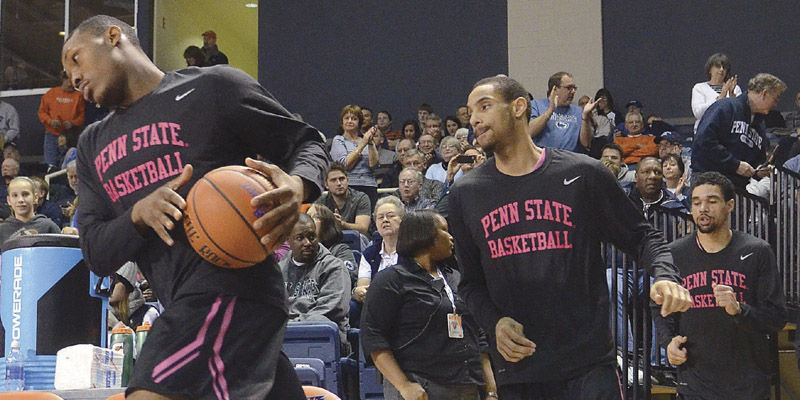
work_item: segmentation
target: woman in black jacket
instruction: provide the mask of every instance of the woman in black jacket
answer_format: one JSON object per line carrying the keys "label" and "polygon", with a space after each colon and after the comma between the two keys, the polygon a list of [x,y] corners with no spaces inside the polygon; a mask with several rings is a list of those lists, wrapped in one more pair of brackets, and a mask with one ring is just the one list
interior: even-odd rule
{"label": "woman in black jacket", "polygon": [[400,257],[399,263],[376,274],[368,291],[361,323],[361,335],[365,354],[369,354],[384,377],[384,395],[387,400],[437,399],[476,400],[480,398],[479,391],[483,389],[488,400],[496,397],[496,387],[486,351],[486,343],[475,321],[456,292],[459,276],[457,271],[444,266],[442,262],[452,258],[453,241],[444,218],[429,209],[406,215],[400,226],[397,251]]}

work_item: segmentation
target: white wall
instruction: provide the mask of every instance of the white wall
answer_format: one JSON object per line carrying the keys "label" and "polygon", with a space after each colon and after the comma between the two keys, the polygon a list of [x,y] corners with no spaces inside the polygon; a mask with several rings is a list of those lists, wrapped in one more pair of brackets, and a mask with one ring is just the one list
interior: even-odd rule
{"label": "white wall", "polygon": [[508,0],[508,33],[509,75],[521,82],[537,99],[545,97],[548,78],[555,72],[566,71],[573,75],[579,88],[575,98],[575,104],[579,97],[585,94],[593,97],[597,89],[603,87],[603,59],[601,2],[581,0]]}

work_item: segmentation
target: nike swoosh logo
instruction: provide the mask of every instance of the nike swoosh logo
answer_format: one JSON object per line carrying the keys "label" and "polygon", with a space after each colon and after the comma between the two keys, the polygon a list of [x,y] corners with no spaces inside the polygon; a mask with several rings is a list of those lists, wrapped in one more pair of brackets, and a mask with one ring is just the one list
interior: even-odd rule
{"label": "nike swoosh logo", "polygon": [[196,89],[194,87],[186,92],[175,97],[175,101],[179,101],[191,93]]}
{"label": "nike swoosh logo", "polygon": [[741,255],[740,257],[740,261],[741,259],[742,261],[746,259],[755,253],[752,252],[745,255]]}
{"label": "nike swoosh logo", "polygon": [[569,179],[564,178],[563,184],[566,186],[569,185],[574,182],[582,176],[577,176],[573,178],[568,180]]}

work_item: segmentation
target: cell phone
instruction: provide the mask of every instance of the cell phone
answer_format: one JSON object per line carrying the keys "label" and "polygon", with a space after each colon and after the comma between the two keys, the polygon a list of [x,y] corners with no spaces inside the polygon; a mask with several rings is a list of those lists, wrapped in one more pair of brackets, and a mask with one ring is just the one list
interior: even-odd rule
{"label": "cell phone", "polygon": [[461,155],[457,157],[456,161],[457,163],[466,164],[473,164],[475,161],[475,156],[473,155]]}

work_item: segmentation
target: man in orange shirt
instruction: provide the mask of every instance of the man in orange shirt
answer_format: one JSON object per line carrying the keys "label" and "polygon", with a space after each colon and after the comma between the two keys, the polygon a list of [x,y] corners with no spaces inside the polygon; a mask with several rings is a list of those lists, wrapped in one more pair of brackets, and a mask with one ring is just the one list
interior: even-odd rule
{"label": "man in orange shirt", "polygon": [[654,141],[653,135],[642,135],[644,125],[641,114],[637,112],[628,112],[626,115],[625,126],[629,133],[627,137],[618,137],[613,141],[620,146],[623,150],[624,163],[628,165],[637,164],[643,157],[650,156],[658,156],[658,146]]}
{"label": "man in orange shirt", "polygon": [[62,82],[60,86],[52,88],[43,95],[38,113],[39,119],[44,125],[46,130],[44,140],[44,159],[49,168],[56,167],[58,156],[58,136],[65,134],[73,147],[76,143],[78,134],[84,123],[84,100],[80,92],[75,91],[67,76],[62,72]]}

